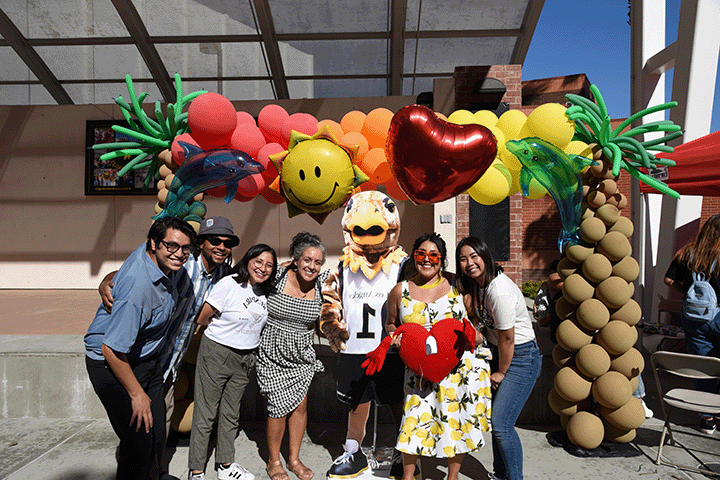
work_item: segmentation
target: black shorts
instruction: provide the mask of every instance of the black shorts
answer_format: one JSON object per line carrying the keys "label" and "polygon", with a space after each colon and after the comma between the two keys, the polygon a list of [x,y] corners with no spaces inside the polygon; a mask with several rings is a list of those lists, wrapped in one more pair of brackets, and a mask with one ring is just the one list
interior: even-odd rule
{"label": "black shorts", "polygon": [[404,383],[405,367],[398,353],[387,353],[382,369],[371,376],[367,376],[361,365],[366,359],[365,354],[339,354],[338,371],[337,395],[338,399],[354,408],[360,404],[375,400],[378,404],[391,405],[401,402],[404,398]]}

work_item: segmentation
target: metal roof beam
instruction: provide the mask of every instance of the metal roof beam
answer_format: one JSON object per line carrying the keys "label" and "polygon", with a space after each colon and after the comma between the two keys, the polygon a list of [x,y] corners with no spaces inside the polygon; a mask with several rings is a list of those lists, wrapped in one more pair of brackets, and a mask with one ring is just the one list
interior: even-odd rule
{"label": "metal roof beam", "polygon": [[388,70],[389,78],[387,88],[388,95],[395,96],[402,95],[403,89],[404,53],[405,33],[405,29],[407,5],[407,0],[391,0],[391,6],[390,51],[390,57],[388,60]]}
{"label": "metal roof beam", "polygon": [[[444,38],[477,38],[500,37],[519,37],[523,33],[521,29],[499,29],[497,30],[441,30],[405,31],[405,37],[425,39]],[[254,43],[262,41],[262,36],[258,34],[247,34],[239,35],[231,34],[229,35],[189,35],[167,36],[151,36],[150,41],[155,44],[224,43]],[[277,40],[281,42],[296,41],[312,41],[323,40],[327,41],[346,40],[384,40],[389,38],[389,33],[381,30],[376,32],[340,32],[318,33],[286,33],[276,34]],[[82,46],[105,45],[120,45],[135,44],[134,38],[129,37],[82,37],[60,38],[39,38],[25,39],[31,47],[45,46]],[[0,46],[10,46],[9,41],[0,38]]]}
{"label": "metal roof beam", "polygon": [[28,43],[26,39],[13,23],[7,15],[0,8],[0,33],[19,56],[56,101],[60,104],[74,104],[71,98],[47,65],[38,54]]}
{"label": "metal roof beam", "polygon": [[280,53],[277,37],[268,0],[253,0],[253,2],[260,26],[261,34],[269,64],[270,72],[275,89],[276,95],[278,99],[289,99],[289,91]]}
{"label": "metal roof beam", "polygon": [[510,64],[523,64],[525,60],[534,32],[544,4],[544,0],[529,0],[528,4],[522,24],[521,33],[518,38],[510,58]]}
{"label": "metal roof beam", "polygon": [[159,54],[141,18],[136,9],[130,0],[111,0],[137,47],[157,85],[165,101],[169,103],[176,101],[176,94],[174,86]]}

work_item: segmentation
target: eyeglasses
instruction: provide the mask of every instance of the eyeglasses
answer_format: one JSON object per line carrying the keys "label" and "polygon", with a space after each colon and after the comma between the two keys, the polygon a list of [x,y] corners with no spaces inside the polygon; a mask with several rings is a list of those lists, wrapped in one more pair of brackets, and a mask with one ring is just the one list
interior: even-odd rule
{"label": "eyeglasses", "polygon": [[231,238],[224,240],[218,237],[210,237],[206,239],[212,246],[218,246],[223,243],[226,248],[233,248],[238,245],[238,242],[234,239]]}
{"label": "eyeglasses", "polygon": [[163,244],[169,253],[174,253],[181,249],[184,255],[189,255],[191,251],[192,245],[188,244],[182,246],[174,242],[168,242],[161,240],[160,244]]}
{"label": "eyeglasses", "polygon": [[417,262],[423,262],[426,258],[433,264],[439,264],[441,260],[441,253],[433,251],[430,252],[420,249],[414,251],[414,260]]}
{"label": "eyeglasses", "polygon": [[265,263],[262,259],[258,258],[253,259],[249,262],[253,265],[253,267],[263,270],[272,270],[274,266],[274,264],[269,262]]}

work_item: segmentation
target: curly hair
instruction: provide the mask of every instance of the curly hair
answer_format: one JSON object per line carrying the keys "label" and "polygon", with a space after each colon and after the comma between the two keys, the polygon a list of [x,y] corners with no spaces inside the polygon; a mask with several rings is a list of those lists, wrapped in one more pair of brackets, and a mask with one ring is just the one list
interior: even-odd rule
{"label": "curly hair", "polygon": [[312,247],[317,248],[322,252],[323,258],[323,264],[327,254],[326,248],[323,244],[319,236],[306,232],[299,232],[293,238],[289,250],[289,256],[296,262],[298,261],[306,249]]}

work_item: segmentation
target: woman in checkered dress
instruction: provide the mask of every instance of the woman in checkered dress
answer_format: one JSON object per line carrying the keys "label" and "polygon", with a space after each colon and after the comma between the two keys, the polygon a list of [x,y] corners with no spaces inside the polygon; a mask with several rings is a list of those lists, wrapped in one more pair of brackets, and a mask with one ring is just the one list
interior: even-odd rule
{"label": "woman in checkered dress", "polygon": [[299,460],[299,452],[307,421],[307,392],[315,372],[323,371],[323,366],[316,356],[312,341],[322,302],[321,285],[328,275],[327,271],[320,275],[320,270],[325,260],[326,251],[318,236],[307,233],[299,233],[293,239],[290,249],[291,263],[288,267],[279,269],[274,292],[268,296],[268,320],[261,336],[257,369],[258,384],[267,401],[268,412],[267,437],[269,456],[267,471],[272,480],[289,480],[280,458],[280,447],[287,421],[289,432],[289,455],[286,467],[301,480],[310,480],[314,473]]}

